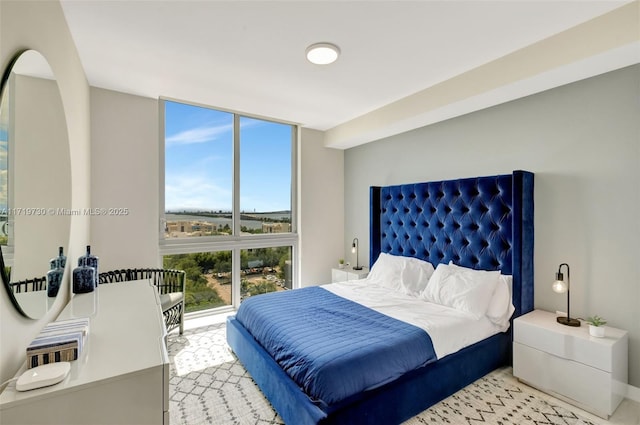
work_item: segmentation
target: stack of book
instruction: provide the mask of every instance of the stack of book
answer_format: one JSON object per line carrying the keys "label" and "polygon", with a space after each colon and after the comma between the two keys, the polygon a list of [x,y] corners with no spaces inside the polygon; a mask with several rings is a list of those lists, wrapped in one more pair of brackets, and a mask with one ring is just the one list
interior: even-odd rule
{"label": "stack of book", "polygon": [[89,332],[89,318],[76,318],[52,322],[45,326],[36,338],[31,342],[27,348],[27,369],[54,362],[71,361],[78,359],[86,342]]}

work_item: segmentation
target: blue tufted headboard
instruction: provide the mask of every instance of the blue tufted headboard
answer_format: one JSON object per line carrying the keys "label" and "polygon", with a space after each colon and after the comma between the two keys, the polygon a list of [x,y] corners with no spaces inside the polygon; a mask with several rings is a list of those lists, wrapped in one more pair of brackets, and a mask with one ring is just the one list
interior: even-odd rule
{"label": "blue tufted headboard", "polygon": [[439,263],[447,263],[451,260],[458,265],[485,270],[501,270],[502,274],[513,274],[513,301],[516,309],[513,318],[533,310],[533,215],[534,211],[533,192],[533,173],[515,170],[512,174],[370,188],[371,203],[370,214],[370,265],[373,265],[381,252],[397,255],[416,257],[431,262],[435,267]]}

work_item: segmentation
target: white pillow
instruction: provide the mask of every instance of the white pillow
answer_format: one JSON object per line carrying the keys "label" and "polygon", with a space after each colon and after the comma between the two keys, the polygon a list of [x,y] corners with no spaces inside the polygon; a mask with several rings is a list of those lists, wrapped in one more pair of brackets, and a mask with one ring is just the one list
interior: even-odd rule
{"label": "white pillow", "polygon": [[401,292],[413,296],[418,296],[427,286],[431,276],[434,272],[434,268],[432,264],[426,261],[411,257],[400,257],[404,259],[404,263],[401,272]]}
{"label": "white pillow", "polygon": [[499,282],[500,271],[492,271],[476,270],[449,264],[439,264],[432,276],[422,296],[428,301],[451,307],[467,313],[477,320],[484,316],[487,310],[495,289]]}
{"label": "white pillow", "polygon": [[372,283],[410,295],[416,296],[422,292],[427,285],[434,270],[433,266],[428,262],[412,257],[397,256],[385,253],[380,253],[367,278]]}
{"label": "white pillow", "polygon": [[400,279],[400,271],[401,271],[399,263],[391,255],[384,253],[380,253],[378,258],[372,267],[367,277],[368,280],[375,284],[395,290],[399,290],[401,286]]}
{"label": "white pillow", "polygon": [[497,286],[487,309],[486,315],[492,323],[502,327],[509,327],[509,319],[515,311],[512,301],[512,275],[501,275]]}

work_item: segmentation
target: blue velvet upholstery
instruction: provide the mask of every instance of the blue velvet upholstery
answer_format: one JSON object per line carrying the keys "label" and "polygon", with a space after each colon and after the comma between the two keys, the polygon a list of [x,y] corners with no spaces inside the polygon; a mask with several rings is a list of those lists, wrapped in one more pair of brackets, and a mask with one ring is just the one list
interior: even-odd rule
{"label": "blue velvet upholstery", "polygon": [[[516,317],[533,309],[533,173],[517,171],[507,175],[371,188],[370,234],[370,265],[374,263],[381,252],[427,259],[435,265],[452,260],[457,264],[478,269],[497,270],[513,275],[513,300]],[[375,390],[367,391],[337,405],[322,409],[312,403],[235,318],[230,318],[227,327],[228,342],[266,396],[287,424],[398,424],[450,395],[494,369],[511,361],[511,331],[495,335],[412,372]]]}
{"label": "blue velvet upholstery", "polygon": [[[513,275],[518,295],[513,297],[517,315],[533,309],[533,173],[516,170],[513,174],[433,182],[370,188],[371,203],[370,218],[370,265],[374,264],[380,252],[419,258],[431,262],[434,266],[451,261],[462,266],[484,270],[501,270],[502,274]],[[522,291],[523,282],[527,289]]]}

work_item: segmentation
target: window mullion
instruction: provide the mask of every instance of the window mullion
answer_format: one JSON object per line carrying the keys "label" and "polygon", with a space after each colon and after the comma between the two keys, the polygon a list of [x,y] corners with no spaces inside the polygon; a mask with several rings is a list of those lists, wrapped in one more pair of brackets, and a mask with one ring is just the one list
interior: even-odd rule
{"label": "window mullion", "polygon": [[240,118],[236,113],[233,116],[233,208],[232,212],[233,226],[233,236],[240,236],[241,230],[241,224],[240,217],[241,219],[240,206],[240,171]]}
{"label": "window mullion", "polygon": [[240,306],[241,298],[241,281],[242,277],[241,272],[241,249],[237,247],[232,250],[232,306],[236,309]]}

